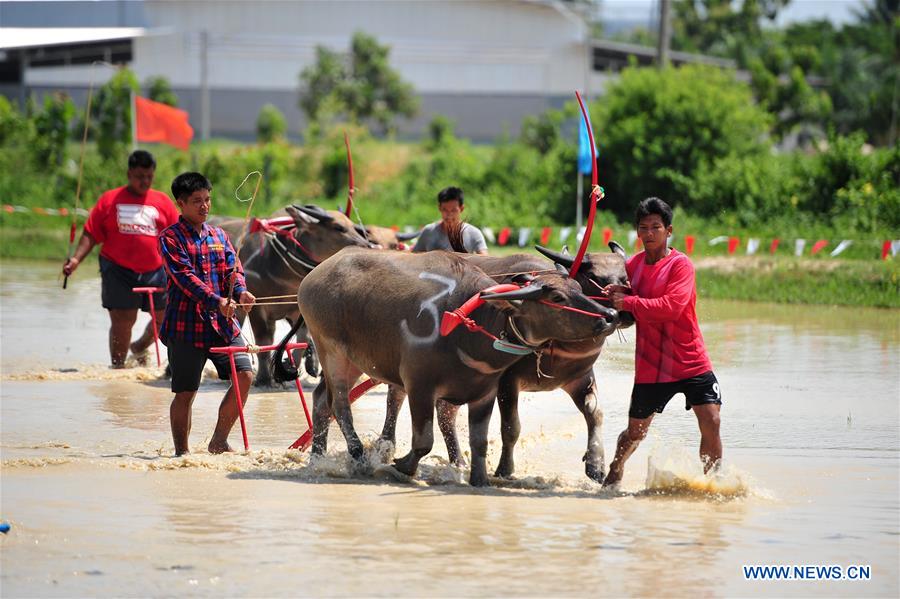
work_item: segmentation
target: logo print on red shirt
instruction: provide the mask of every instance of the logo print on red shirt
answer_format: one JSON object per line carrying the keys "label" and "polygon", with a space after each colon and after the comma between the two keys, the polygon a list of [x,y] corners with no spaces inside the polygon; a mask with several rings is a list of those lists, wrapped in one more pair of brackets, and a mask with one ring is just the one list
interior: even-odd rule
{"label": "logo print on red shirt", "polygon": [[156,207],[147,205],[121,204],[117,204],[117,222],[119,232],[123,234],[140,235],[147,235],[155,237],[158,235],[157,224],[159,217],[159,213]]}

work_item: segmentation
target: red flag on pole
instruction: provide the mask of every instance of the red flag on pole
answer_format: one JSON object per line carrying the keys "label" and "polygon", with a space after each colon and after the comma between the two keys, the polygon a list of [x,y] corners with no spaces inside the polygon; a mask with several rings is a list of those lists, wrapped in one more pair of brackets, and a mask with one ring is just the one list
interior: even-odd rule
{"label": "red flag on pole", "polygon": [[769,252],[774,255],[780,243],[780,239],[778,238],[774,238],[770,245]]}
{"label": "red flag on pole", "polygon": [[500,246],[505,246],[509,239],[511,232],[509,227],[504,227],[500,232],[497,241]]}
{"label": "red flag on pole", "polygon": [[612,238],[613,232],[611,228],[605,227],[603,230],[603,245],[608,246]]}
{"label": "red flag on pole", "polygon": [[695,237],[692,235],[685,235],[685,246],[686,252],[689,256],[693,254],[694,250],[695,241]]}
{"label": "red flag on pole", "polygon": [[551,227],[543,227],[541,234],[540,241],[541,245],[546,246],[549,242],[552,231]]}
{"label": "red flag on pole", "polygon": [[166,143],[184,150],[188,149],[194,132],[188,121],[188,112],[137,96],[134,98],[135,104],[136,136],[137,141]]}
{"label": "red flag on pole", "polygon": [[827,240],[818,240],[813,246],[811,250],[811,256],[816,254],[827,246],[828,242]]}
{"label": "red flag on pole", "polygon": [[735,252],[739,244],[739,237],[730,237],[728,240],[728,254],[731,255]]}
{"label": "red flag on pole", "polygon": [[886,260],[891,250],[891,242],[892,241],[888,240],[883,243],[882,247],[881,258],[882,260]]}

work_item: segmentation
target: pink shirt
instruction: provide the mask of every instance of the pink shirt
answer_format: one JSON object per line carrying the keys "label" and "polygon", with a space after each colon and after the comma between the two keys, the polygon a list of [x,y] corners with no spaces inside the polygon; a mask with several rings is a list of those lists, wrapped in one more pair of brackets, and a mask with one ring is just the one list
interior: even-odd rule
{"label": "pink shirt", "polygon": [[712,370],[712,365],[707,353],[696,315],[696,289],[694,268],[689,258],[673,248],[667,257],[652,265],[645,264],[645,252],[638,253],[627,261],[626,268],[634,295],[624,297],[623,310],[633,313],[636,322],[635,383],[656,383],[673,382],[700,375]]}

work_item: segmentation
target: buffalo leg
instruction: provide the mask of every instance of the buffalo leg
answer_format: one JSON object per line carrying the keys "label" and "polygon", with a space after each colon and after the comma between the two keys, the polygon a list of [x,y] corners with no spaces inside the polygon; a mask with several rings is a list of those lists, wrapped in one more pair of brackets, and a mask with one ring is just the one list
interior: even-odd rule
{"label": "buffalo leg", "polygon": [[488,442],[488,431],[491,414],[493,407],[493,396],[485,398],[468,404],[468,412],[471,458],[470,485],[475,486],[488,486],[486,459]]}
{"label": "buffalo leg", "polygon": [[401,387],[390,385],[387,393],[386,406],[386,415],[383,430],[380,436],[381,439],[396,444],[396,426],[399,415],[406,397],[405,390]]}
{"label": "buffalo leg", "polygon": [[514,449],[520,435],[521,427],[518,411],[518,386],[504,377],[500,382],[497,397],[501,423],[502,453],[495,474],[499,477],[508,478],[512,476],[515,470],[514,459]]}
{"label": "buffalo leg", "polygon": [[438,425],[444,439],[447,449],[449,462],[457,466],[462,466],[463,462],[458,440],[456,426],[456,420],[459,406],[440,399],[436,402]]}
{"label": "buffalo leg", "polygon": [[323,455],[327,449],[327,444],[328,430],[332,413],[331,412],[328,388],[324,376],[313,392],[313,439],[311,453],[318,455]]}
{"label": "buffalo leg", "polygon": [[401,473],[411,476],[415,474],[419,461],[431,451],[434,442],[433,425],[435,407],[432,389],[426,393],[411,391],[409,403],[412,423],[412,444],[410,452],[402,458],[395,460],[394,465]]}
{"label": "buffalo leg", "polygon": [[563,386],[564,390],[570,395],[577,408],[583,413],[587,426],[587,448],[583,457],[586,475],[593,480],[602,483],[606,475],[605,464],[605,458],[601,436],[601,430],[603,419],[603,413],[597,398],[596,384],[592,373],[586,375],[580,379]]}
{"label": "buffalo leg", "polygon": [[353,426],[353,418],[349,400],[350,384],[344,379],[335,380],[331,379],[329,386],[329,393],[332,412],[346,440],[348,451],[352,458],[358,462],[362,460],[364,451],[363,445]]}

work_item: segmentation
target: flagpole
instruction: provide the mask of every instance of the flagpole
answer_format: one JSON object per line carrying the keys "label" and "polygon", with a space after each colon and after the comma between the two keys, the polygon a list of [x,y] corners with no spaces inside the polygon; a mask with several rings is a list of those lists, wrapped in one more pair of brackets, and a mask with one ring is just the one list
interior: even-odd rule
{"label": "flagpole", "polygon": [[131,90],[131,116],[132,138],[132,151],[137,150],[137,136],[136,113],[136,105],[135,94],[134,90]]}

